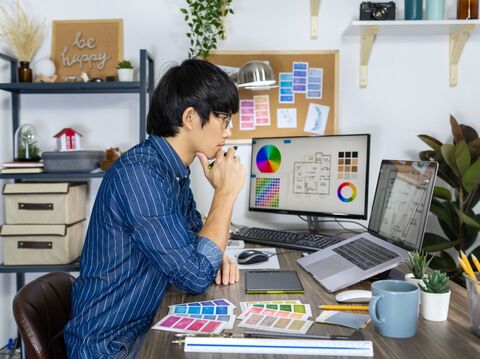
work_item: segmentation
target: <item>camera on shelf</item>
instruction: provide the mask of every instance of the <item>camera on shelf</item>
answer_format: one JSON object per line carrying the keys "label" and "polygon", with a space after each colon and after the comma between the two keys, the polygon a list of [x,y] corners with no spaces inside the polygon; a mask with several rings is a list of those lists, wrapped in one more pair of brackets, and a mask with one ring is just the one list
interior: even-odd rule
{"label": "camera on shelf", "polygon": [[392,1],[388,2],[362,2],[360,5],[360,20],[395,20],[395,15],[396,7],[395,2]]}

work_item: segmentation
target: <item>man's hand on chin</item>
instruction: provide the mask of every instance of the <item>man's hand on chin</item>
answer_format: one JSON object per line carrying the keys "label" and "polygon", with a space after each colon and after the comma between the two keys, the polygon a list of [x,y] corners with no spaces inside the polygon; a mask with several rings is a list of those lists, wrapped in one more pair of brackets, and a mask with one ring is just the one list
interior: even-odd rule
{"label": "man's hand on chin", "polygon": [[224,285],[234,284],[238,282],[240,277],[239,270],[237,266],[228,256],[224,255],[223,258],[223,262],[221,267],[216,276],[215,281],[217,285],[223,284]]}

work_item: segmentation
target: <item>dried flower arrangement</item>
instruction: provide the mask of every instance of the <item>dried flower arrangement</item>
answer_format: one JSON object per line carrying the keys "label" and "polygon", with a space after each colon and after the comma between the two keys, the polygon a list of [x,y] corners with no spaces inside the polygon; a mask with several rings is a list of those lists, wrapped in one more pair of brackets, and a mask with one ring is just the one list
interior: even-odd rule
{"label": "dried flower arrangement", "polygon": [[0,21],[0,39],[4,40],[6,44],[14,54],[17,60],[24,62],[30,62],[38,49],[43,39],[45,30],[44,26],[44,22],[38,23],[31,18],[29,16],[21,5],[19,0],[14,0],[15,14],[11,15],[4,6],[0,6],[0,10],[5,18]]}

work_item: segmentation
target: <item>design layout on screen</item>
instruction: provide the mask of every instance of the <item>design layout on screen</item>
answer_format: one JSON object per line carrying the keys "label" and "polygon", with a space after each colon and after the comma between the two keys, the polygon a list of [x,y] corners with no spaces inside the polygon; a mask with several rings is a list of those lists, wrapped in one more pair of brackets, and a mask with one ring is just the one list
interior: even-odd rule
{"label": "design layout on screen", "polygon": [[250,188],[250,210],[256,210],[288,213],[361,218],[366,218],[366,203],[367,199],[369,150],[369,135],[335,135],[330,136],[275,138],[258,138],[252,140],[252,154]]}

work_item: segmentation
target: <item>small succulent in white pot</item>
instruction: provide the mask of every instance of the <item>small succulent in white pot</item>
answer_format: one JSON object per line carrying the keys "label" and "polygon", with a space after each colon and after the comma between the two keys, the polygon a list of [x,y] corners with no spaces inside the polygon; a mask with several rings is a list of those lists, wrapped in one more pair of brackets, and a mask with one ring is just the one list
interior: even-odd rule
{"label": "small succulent in white pot", "polygon": [[434,269],[424,280],[424,284],[420,284],[421,294],[421,311],[422,315],[426,320],[435,321],[443,321],[447,320],[448,316],[449,305],[451,292],[449,284],[449,277],[444,273]]}
{"label": "small succulent in white pot", "polygon": [[429,265],[433,258],[433,255],[429,260],[427,253],[422,251],[415,251],[409,253],[409,259],[406,263],[411,272],[405,275],[405,281],[410,282],[414,284],[419,285],[419,283],[423,283],[423,279],[425,278],[426,274],[426,270],[428,269]]}

